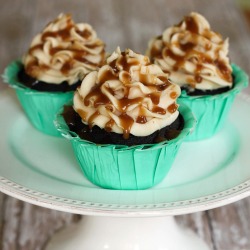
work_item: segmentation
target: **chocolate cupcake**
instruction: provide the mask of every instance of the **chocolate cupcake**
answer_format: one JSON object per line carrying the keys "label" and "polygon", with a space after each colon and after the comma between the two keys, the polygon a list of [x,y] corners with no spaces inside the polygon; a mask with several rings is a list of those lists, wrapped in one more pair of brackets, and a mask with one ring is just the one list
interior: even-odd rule
{"label": "chocolate cupcake", "polygon": [[230,61],[228,55],[229,39],[223,40],[221,35],[211,30],[209,23],[202,15],[192,12],[189,16],[185,17],[179,24],[166,29],[161,36],[155,38],[150,41],[147,53],[153,62],[161,67],[163,71],[169,74],[169,78],[183,89],[179,102],[184,103],[190,107],[194,113],[198,121],[196,131],[187,139],[194,140],[209,138],[222,128],[235,96],[242,88],[247,86],[248,82],[247,76],[240,68],[235,65],[230,65]]}
{"label": "chocolate cupcake", "polygon": [[[157,66],[150,63],[148,58],[142,55],[137,54],[130,50],[122,52],[118,48],[107,60],[106,64],[97,71],[90,73],[83,81],[81,87],[77,89],[74,98],[74,109],[81,118],[82,127],[76,123],[76,127],[81,128],[85,131],[87,126],[89,129],[87,135],[90,140],[96,143],[131,145],[144,144],[148,144],[156,142],[159,137],[164,137],[171,125],[176,121],[176,126],[171,129],[181,130],[183,124],[181,124],[182,119],[179,116],[178,106],[176,100],[180,94],[180,87],[170,82],[167,75]],[[84,140],[85,133],[80,133]],[[99,136],[95,138],[97,132]]]}
{"label": "chocolate cupcake", "polygon": [[186,137],[193,128],[195,121],[190,111],[183,105],[180,110],[176,102],[180,92],[180,87],[170,82],[167,75],[156,65],[150,63],[148,57],[136,53],[128,49],[122,53],[119,48],[107,59],[105,64],[97,71],[89,73],[75,93],[73,101],[73,108],[67,106],[60,112],[55,121],[56,126],[61,133],[72,142],[73,148],[79,163],[86,177],[95,184],[106,188],[119,189],[145,189],[157,184],[165,177],[173,162],[182,140]]}
{"label": "chocolate cupcake", "polygon": [[55,113],[61,105],[69,100],[73,97],[73,92],[80,84],[85,75],[91,71],[95,70],[103,64],[105,57],[104,43],[97,37],[96,33],[90,25],[85,23],[75,24],[70,15],[60,14],[56,19],[48,24],[41,33],[35,36],[31,43],[29,50],[23,57],[22,61],[16,61],[12,63],[6,68],[4,76],[5,81],[15,88],[19,99],[27,115],[31,122],[38,130],[51,135],[59,135],[53,124],[53,121]]}

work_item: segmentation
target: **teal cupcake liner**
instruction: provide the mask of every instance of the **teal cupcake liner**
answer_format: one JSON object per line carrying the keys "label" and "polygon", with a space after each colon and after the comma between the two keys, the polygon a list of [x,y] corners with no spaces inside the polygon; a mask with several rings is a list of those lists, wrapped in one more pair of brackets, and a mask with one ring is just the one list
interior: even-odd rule
{"label": "teal cupcake liner", "polygon": [[186,91],[182,91],[181,95],[178,100],[179,105],[187,105],[192,111],[197,120],[197,125],[195,130],[193,133],[186,137],[185,141],[196,141],[209,138],[214,135],[223,128],[229,112],[236,96],[243,88],[247,87],[248,83],[248,76],[239,66],[232,64],[234,80],[234,87],[230,90],[221,94],[214,95],[200,96],[187,96]]}
{"label": "teal cupcake liner", "polygon": [[25,86],[19,82],[18,78],[18,74],[23,64],[19,61],[15,61],[8,65],[4,72],[3,76],[4,82],[8,84],[11,87],[15,89],[18,98],[20,103],[28,118],[31,123],[35,128],[43,133],[54,136],[62,136],[55,127],[53,121],[58,110],[64,104],[73,98],[73,91],[62,93],[64,92],[44,92],[33,90]]}
{"label": "teal cupcake liner", "polygon": [[71,141],[75,155],[82,170],[87,179],[97,186],[110,189],[129,190],[138,190],[150,188],[162,181],[169,171],[173,163],[182,141],[185,139],[194,128],[196,122],[192,113],[186,106],[180,107],[180,112],[183,116],[185,125],[179,136],[170,141],[166,141],[154,144],[146,144],[133,146],[115,145],[110,144],[100,145],[81,139],[76,133],[70,131],[62,116],[60,111],[55,120],[55,125],[64,137]]}

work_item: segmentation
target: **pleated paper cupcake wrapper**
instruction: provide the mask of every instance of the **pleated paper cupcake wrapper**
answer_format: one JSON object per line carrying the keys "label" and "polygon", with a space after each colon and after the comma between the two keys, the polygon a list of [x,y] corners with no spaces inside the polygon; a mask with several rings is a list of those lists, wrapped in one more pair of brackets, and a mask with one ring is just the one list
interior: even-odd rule
{"label": "pleated paper cupcake wrapper", "polygon": [[73,91],[69,92],[42,92],[30,89],[19,82],[18,78],[18,74],[22,66],[21,61],[14,61],[6,68],[3,77],[4,81],[8,84],[15,89],[18,98],[22,107],[31,123],[35,128],[43,133],[54,136],[62,136],[55,127],[53,122],[55,118],[56,113],[62,106],[64,104],[73,98]]}
{"label": "pleated paper cupcake wrapper", "polygon": [[104,188],[124,190],[137,190],[150,188],[162,181],[169,171],[174,161],[176,155],[182,142],[185,138],[194,128],[196,122],[191,111],[185,106],[181,106],[180,111],[184,119],[185,125],[178,137],[172,140],[154,144],[146,144],[133,146],[113,145],[99,145],[82,139],[75,133],[69,130],[60,112],[55,121],[55,125],[65,138],[71,140],[75,155],[82,170],[87,179],[96,185]]}
{"label": "pleated paper cupcake wrapper", "polygon": [[236,96],[243,88],[247,87],[248,83],[248,77],[246,73],[242,69],[236,65],[232,65],[233,70],[234,82],[234,87],[230,90],[224,93],[215,95],[201,96],[188,96],[184,90],[178,100],[179,105],[186,104],[192,111],[197,120],[197,125],[193,133],[188,136],[184,141],[196,141],[209,138],[216,134],[216,133],[222,129],[228,116],[230,110]]}

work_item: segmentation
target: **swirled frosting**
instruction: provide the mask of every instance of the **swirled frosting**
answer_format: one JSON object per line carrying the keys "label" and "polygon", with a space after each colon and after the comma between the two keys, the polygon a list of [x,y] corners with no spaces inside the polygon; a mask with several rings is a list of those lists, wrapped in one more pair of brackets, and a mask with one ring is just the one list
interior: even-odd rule
{"label": "swirled frosting", "polygon": [[76,91],[74,97],[74,109],[81,117],[83,123],[92,126],[96,125],[110,132],[122,134],[125,139],[131,134],[138,136],[146,136],[170,124],[175,121],[179,114],[176,99],[180,94],[180,87],[170,82],[167,75],[157,65],[151,64],[148,57],[138,54],[129,49],[123,52],[122,53],[119,48],[107,59],[106,64],[97,71],[89,73],[84,79],[81,86]]}
{"label": "swirled frosting", "polygon": [[168,72],[171,80],[181,86],[185,86],[191,89],[209,90],[218,89],[224,87],[232,87],[232,69],[229,62],[228,53],[228,48],[229,44],[228,39],[224,41],[221,35],[212,31],[208,22],[202,15],[193,12],[182,20],[178,25],[169,28],[164,31],[162,36],[152,39],[149,43],[148,54],[155,64],[159,65],[163,70],[164,72]]}
{"label": "swirled frosting", "polygon": [[30,76],[44,82],[52,84],[59,84],[65,81],[70,85],[75,83],[80,80],[82,80],[85,75],[91,71],[96,70],[96,68],[102,65],[105,59],[104,43],[99,39],[97,37],[96,33],[89,24],[83,23],[75,24],[70,15],[60,14],[56,19],[48,24],[42,32],[35,36],[31,43],[30,48],[23,58],[23,62],[26,73]]}

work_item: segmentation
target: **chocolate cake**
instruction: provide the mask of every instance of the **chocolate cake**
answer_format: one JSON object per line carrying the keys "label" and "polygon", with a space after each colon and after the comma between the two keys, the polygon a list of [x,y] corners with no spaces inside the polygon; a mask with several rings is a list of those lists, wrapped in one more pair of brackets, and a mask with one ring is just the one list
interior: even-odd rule
{"label": "chocolate cake", "polygon": [[173,139],[177,137],[183,128],[184,124],[183,116],[182,118],[181,113],[177,118],[172,124],[161,129],[155,132],[148,136],[141,137],[130,135],[128,139],[124,139],[123,135],[112,132],[107,131],[96,126],[90,127],[82,122],[81,118],[78,113],[74,110],[72,106],[64,106],[63,116],[70,130],[70,131],[74,132],[79,135],[79,137],[85,140],[93,142],[97,144],[105,144],[126,145],[131,146],[135,145],[156,143],[164,141]]}
{"label": "chocolate cake", "polygon": [[172,139],[177,136],[183,127],[184,123],[182,118],[178,111],[178,107],[176,100],[180,94],[180,87],[170,82],[167,75],[157,65],[151,64],[148,57],[136,53],[129,49],[123,52],[118,48],[107,60],[105,64],[97,71],[92,72],[87,75],[80,86],[75,93],[73,108],[65,107],[63,115],[68,125],[70,130],[76,133],[83,139],[99,144],[105,144],[126,145],[130,146],[142,144],[150,144]]}

